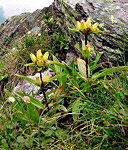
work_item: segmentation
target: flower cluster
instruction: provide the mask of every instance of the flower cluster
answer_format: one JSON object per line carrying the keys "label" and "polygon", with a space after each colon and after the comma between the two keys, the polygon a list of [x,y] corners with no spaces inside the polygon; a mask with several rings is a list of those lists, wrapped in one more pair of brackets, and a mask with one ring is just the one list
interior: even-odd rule
{"label": "flower cluster", "polygon": [[47,51],[43,56],[41,50],[38,50],[36,56],[35,55],[31,53],[30,56],[30,57],[34,64],[35,64],[39,67],[44,67],[48,59],[49,55],[49,54]]}
{"label": "flower cluster", "polygon": [[86,22],[83,20],[79,21],[81,22],[77,21],[76,23],[76,26],[77,30],[83,33],[84,34],[95,33],[102,32],[102,31],[98,29],[98,25],[100,24],[96,23],[92,25],[91,23],[91,19],[89,16]]}

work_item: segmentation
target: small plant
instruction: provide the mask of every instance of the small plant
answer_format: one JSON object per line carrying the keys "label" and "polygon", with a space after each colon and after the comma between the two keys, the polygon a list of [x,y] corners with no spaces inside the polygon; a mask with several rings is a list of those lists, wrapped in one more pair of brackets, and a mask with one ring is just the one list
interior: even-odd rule
{"label": "small plant", "polygon": [[41,50],[38,50],[37,52],[37,56],[35,56],[35,55],[31,53],[30,56],[34,64],[38,69],[38,70],[40,73],[40,77],[36,77],[36,85],[40,86],[42,90],[43,95],[45,100],[46,105],[48,108],[48,104],[46,95],[44,90],[44,86],[49,82],[49,77],[50,79],[49,74],[47,74],[43,77],[45,78],[42,78],[42,71],[43,67],[47,64],[49,53],[47,52],[43,55],[42,56]]}
{"label": "small plant", "polygon": [[[51,60],[49,56],[49,52],[42,53],[41,49],[37,50],[36,55],[30,52],[30,56],[32,63],[26,64],[27,67],[32,66],[39,73],[39,77],[33,80],[23,75],[16,75],[30,82],[41,88],[41,93],[43,94],[43,98],[39,100],[35,96],[20,92],[16,92],[18,97],[8,93],[9,97],[4,106],[6,109],[0,108],[4,111],[0,113],[1,121],[1,138],[0,136],[1,143],[1,147],[5,149],[15,149],[20,147],[23,149],[74,149],[121,149],[125,149],[127,142],[126,138],[127,130],[127,122],[128,118],[127,113],[127,84],[128,80],[127,75],[128,66],[122,66],[109,68],[105,68],[99,71],[95,71],[104,64],[99,62],[103,52],[98,53],[95,60],[91,60],[91,43],[88,42],[88,34],[102,32],[102,31],[98,29],[98,23],[92,25],[90,16],[85,23],[85,21],[76,22],[76,31],[84,35],[85,39],[82,43],[82,48],[79,48],[83,58],[77,58],[77,65],[73,62],[68,66],[64,61],[60,62],[53,54]],[[50,69],[56,74],[52,77],[48,74],[41,76],[46,67]],[[49,83],[53,86],[47,93],[45,89],[49,87]],[[46,18],[51,25],[50,15],[44,17]]]}
{"label": "small plant", "polygon": [[[77,58],[77,66],[73,65],[73,64],[69,66],[65,63],[63,62],[59,62],[57,58],[53,55],[53,61],[48,60],[49,53],[47,51],[43,56],[41,50],[39,50],[38,49],[36,57],[34,54],[30,54],[31,60],[34,62],[25,66],[36,66],[40,74],[40,77],[37,77],[35,81],[28,78],[24,76],[18,75],[21,77],[31,82],[40,87],[41,87],[46,107],[49,109],[49,102],[47,99],[46,94],[44,89],[45,85],[49,82],[53,82],[53,83],[57,89],[55,93],[54,92],[54,97],[53,104],[60,95],[60,93],[63,93],[63,95],[66,95],[66,89],[74,89],[78,95],[76,97],[82,96],[87,97],[85,96],[90,97],[91,92],[90,94],[91,89],[97,85],[101,84],[105,87],[106,85],[104,81],[107,75],[108,76],[113,76],[113,73],[118,72],[125,70],[127,70],[128,68],[127,66],[108,68],[109,69],[104,69],[98,72],[94,73],[93,72],[100,66],[102,66],[102,64],[98,64],[99,60],[103,53],[101,52],[99,53],[94,61],[90,62],[89,60],[91,55],[90,52],[90,43],[87,43],[87,40],[88,34],[93,33],[103,32],[97,28],[98,24],[91,25],[91,21],[89,17],[86,22],[82,21],[76,23],[76,28],[77,26],[78,31],[85,35],[85,42],[87,45],[83,44],[82,47],[81,53],[85,60],[81,59],[82,58]],[[46,66],[50,68],[54,71],[56,75],[52,78],[50,79],[49,75],[47,73],[43,79],[42,77],[42,73],[44,66]],[[63,103],[63,107],[68,106],[69,108],[74,106],[72,106],[69,101],[67,105],[64,101]],[[58,79],[59,82],[57,86],[53,80]],[[74,105],[76,104],[78,107],[81,103],[80,100],[79,102],[78,100],[79,104],[74,101]],[[95,105],[98,105],[93,102],[91,102]],[[64,109],[68,112],[67,108]],[[74,96],[77,94],[73,94]]]}

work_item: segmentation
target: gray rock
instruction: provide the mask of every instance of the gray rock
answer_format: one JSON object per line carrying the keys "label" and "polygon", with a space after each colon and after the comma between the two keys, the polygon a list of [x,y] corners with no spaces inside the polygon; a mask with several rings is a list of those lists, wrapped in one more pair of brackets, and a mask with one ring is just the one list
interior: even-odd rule
{"label": "gray rock", "polygon": [[39,33],[40,29],[40,27],[35,27],[29,31],[28,30],[28,34],[35,35],[37,35]]}
{"label": "gray rock", "polygon": [[73,60],[76,64],[76,59],[78,56],[73,50],[69,50],[66,55],[66,60],[65,61],[67,65],[70,65]]}

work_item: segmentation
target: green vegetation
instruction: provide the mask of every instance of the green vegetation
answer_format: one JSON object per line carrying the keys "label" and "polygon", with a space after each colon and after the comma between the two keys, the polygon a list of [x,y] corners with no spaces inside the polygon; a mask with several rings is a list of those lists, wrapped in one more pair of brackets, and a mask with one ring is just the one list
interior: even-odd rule
{"label": "green vegetation", "polygon": [[[17,45],[17,51],[11,52],[8,57],[1,62],[1,71],[0,81],[7,78],[10,82],[6,88],[2,97],[0,112],[0,148],[3,150],[7,150],[14,149],[12,150],[29,149],[34,150],[43,149],[47,150],[51,149],[56,150],[73,150],[77,149],[84,150],[105,150],[110,149],[119,150],[128,148],[127,142],[128,128],[128,104],[127,100],[128,96],[128,73],[127,75],[128,66],[123,66],[100,69],[104,63],[100,63],[100,59],[104,52],[99,52],[93,61],[91,57],[91,43],[88,42],[88,34],[95,32],[102,32],[97,29],[98,24],[91,25],[90,17],[86,22],[77,22],[77,31],[84,35],[85,39],[81,48],[78,49],[84,58],[77,58],[77,64],[73,61],[69,66],[64,62],[59,60],[60,58],[57,52],[63,48],[66,51],[68,44],[67,38],[64,35],[62,30],[58,26],[58,30],[54,32],[48,29],[39,36],[31,36],[33,35],[26,36],[22,39],[20,45]],[[17,80],[19,77],[28,81],[34,84],[40,88],[44,98],[40,100],[36,98],[34,94],[32,95],[20,92],[15,92],[15,95],[11,93],[9,85],[12,86],[11,80]],[[48,74],[42,79],[41,74],[46,68],[50,68],[55,74],[52,78]],[[26,76],[36,72],[40,73],[40,77],[35,80],[30,79]],[[52,26],[56,25],[52,21],[48,14],[46,16],[47,24]],[[15,60],[14,65],[10,60]],[[50,89],[47,93],[46,89]],[[36,51],[38,54],[34,55]],[[9,62],[6,65],[5,62]]]}

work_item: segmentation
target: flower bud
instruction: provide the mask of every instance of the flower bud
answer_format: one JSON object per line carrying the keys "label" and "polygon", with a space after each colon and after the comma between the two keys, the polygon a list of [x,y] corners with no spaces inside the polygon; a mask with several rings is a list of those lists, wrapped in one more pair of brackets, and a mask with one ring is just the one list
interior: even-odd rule
{"label": "flower bud", "polygon": [[82,54],[84,58],[89,58],[90,57],[90,53],[91,45],[88,41],[88,44],[83,46]]}
{"label": "flower bud", "polygon": [[30,103],[30,98],[28,96],[24,96],[22,99],[24,102],[29,103]]}
{"label": "flower bud", "polygon": [[14,103],[15,102],[15,98],[13,97],[9,97],[8,100],[8,102],[10,102]]}
{"label": "flower bud", "polygon": [[36,84],[39,86],[41,86],[42,81],[41,81],[40,77],[36,77]]}
{"label": "flower bud", "polygon": [[48,73],[46,73],[43,78],[43,82],[48,83],[50,79],[50,74]]}

